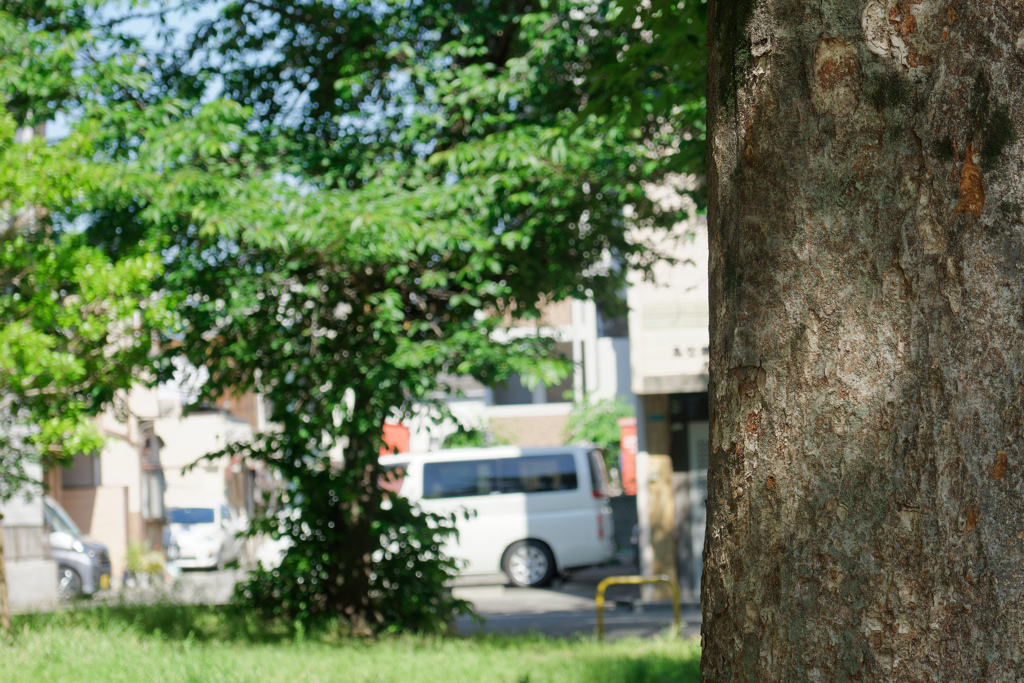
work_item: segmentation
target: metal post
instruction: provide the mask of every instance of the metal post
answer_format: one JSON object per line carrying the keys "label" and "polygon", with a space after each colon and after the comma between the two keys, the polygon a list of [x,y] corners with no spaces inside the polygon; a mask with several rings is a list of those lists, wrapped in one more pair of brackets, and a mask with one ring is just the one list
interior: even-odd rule
{"label": "metal post", "polygon": [[667,576],[662,575],[653,577],[633,576],[614,576],[603,579],[598,585],[595,599],[597,610],[597,628],[599,641],[604,641],[604,594],[609,585],[633,585],[657,583],[665,583],[669,585],[673,594],[673,601],[674,623],[678,633],[680,622],[680,598],[678,585]]}

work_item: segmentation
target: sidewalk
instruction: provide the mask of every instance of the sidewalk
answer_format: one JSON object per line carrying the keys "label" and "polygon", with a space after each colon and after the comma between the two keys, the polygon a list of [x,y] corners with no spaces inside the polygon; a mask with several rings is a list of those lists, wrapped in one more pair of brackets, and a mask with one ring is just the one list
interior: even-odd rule
{"label": "sidewalk", "polygon": [[[596,588],[599,583],[609,576],[636,576],[636,566],[631,564],[611,564],[574,572],[567,581],[556,581],[551,587],[540,589],[510,587],[503,575],[460,580],[454,587],[454,595],[472,603],[477,614],[485,619],[483,624],[474,623],[469,617],[461,617],[457,623],[459,635],[481,632],[512,634],[538,633],[552,637],[595,637],[597,628]],[[671,601],[640,604],[640,586],[617,585],[607,588],[604,610],[606,638],[612,640],[627,637],[652,637],[665,633],[674,622]],[[687,638],[699,636],[701,620],[700,606],[694,602],[681,605],[680,635]]]}
{"label": "sidewalk", "polygon": [[[581,596],[595,597],[598,584],[607,577],[630,576],[639,576],[639,571],[632,559],[619,558],[617,562],[572,572],[568,580],[560,589]],[[625,603],[631,606],[641,602],[641,585],[615,584],[608,587],[605,592],[605,603]],[[682,601],[683,610],[695,610],[699,613],[699,601]],[[671,607],[670,599],[643,603],[650,606],[661,605]]]}

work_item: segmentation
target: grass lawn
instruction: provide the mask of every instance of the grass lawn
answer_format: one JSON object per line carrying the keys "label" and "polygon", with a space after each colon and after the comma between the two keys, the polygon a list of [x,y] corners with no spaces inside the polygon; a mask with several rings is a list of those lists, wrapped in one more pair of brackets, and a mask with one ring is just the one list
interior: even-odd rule
{"label": "grass lawn", "polygon": [[283,629],[271,630],[213,607],[161,605],[140,607],[96,607],[15,618],[13,643],[0,645],[0,680],[5,683],[59,681],[92,682],[219,681],[286,682],[329,681],[425,683],[482,682],[589,682],[686,683],[699,681],[699,642],[673,639],[627,640],[603,644],[590,640],[559,640],[536,637],[475,636],[471,638],[407,636],[385,636],[373,641],[344,639],[327,635],[303,636]]}

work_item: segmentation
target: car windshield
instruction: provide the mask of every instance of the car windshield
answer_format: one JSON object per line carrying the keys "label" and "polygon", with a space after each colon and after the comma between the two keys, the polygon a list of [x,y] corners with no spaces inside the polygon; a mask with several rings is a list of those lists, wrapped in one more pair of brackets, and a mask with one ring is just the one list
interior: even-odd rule
{"label": "car windshield", "polygon": [[215,513],[213,508],[200,508],[188,508],[172,509],[168,511],[168,518],[170,523],[191,525],[192,524],[211,524],[215,522]]}
{"label": "car windshield", "polygon": [[44,512],[45,520],[52,530],[69,534],[76,537],[82,534],[74,523],[61,508],[48,502],[44,502]]}

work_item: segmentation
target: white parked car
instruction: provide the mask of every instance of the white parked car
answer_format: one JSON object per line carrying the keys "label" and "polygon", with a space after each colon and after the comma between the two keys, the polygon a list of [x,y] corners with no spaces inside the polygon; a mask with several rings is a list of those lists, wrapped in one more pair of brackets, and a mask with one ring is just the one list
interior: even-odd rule
{"label": "white parked car", "polygon": [[167,510],[167,525],[165,535],[165,551],[169,562],[180,568],[222,569],[230,562],[241,561],[245,541],[240,536],[246,526],[228,505],[219,505],[173,508]]}

